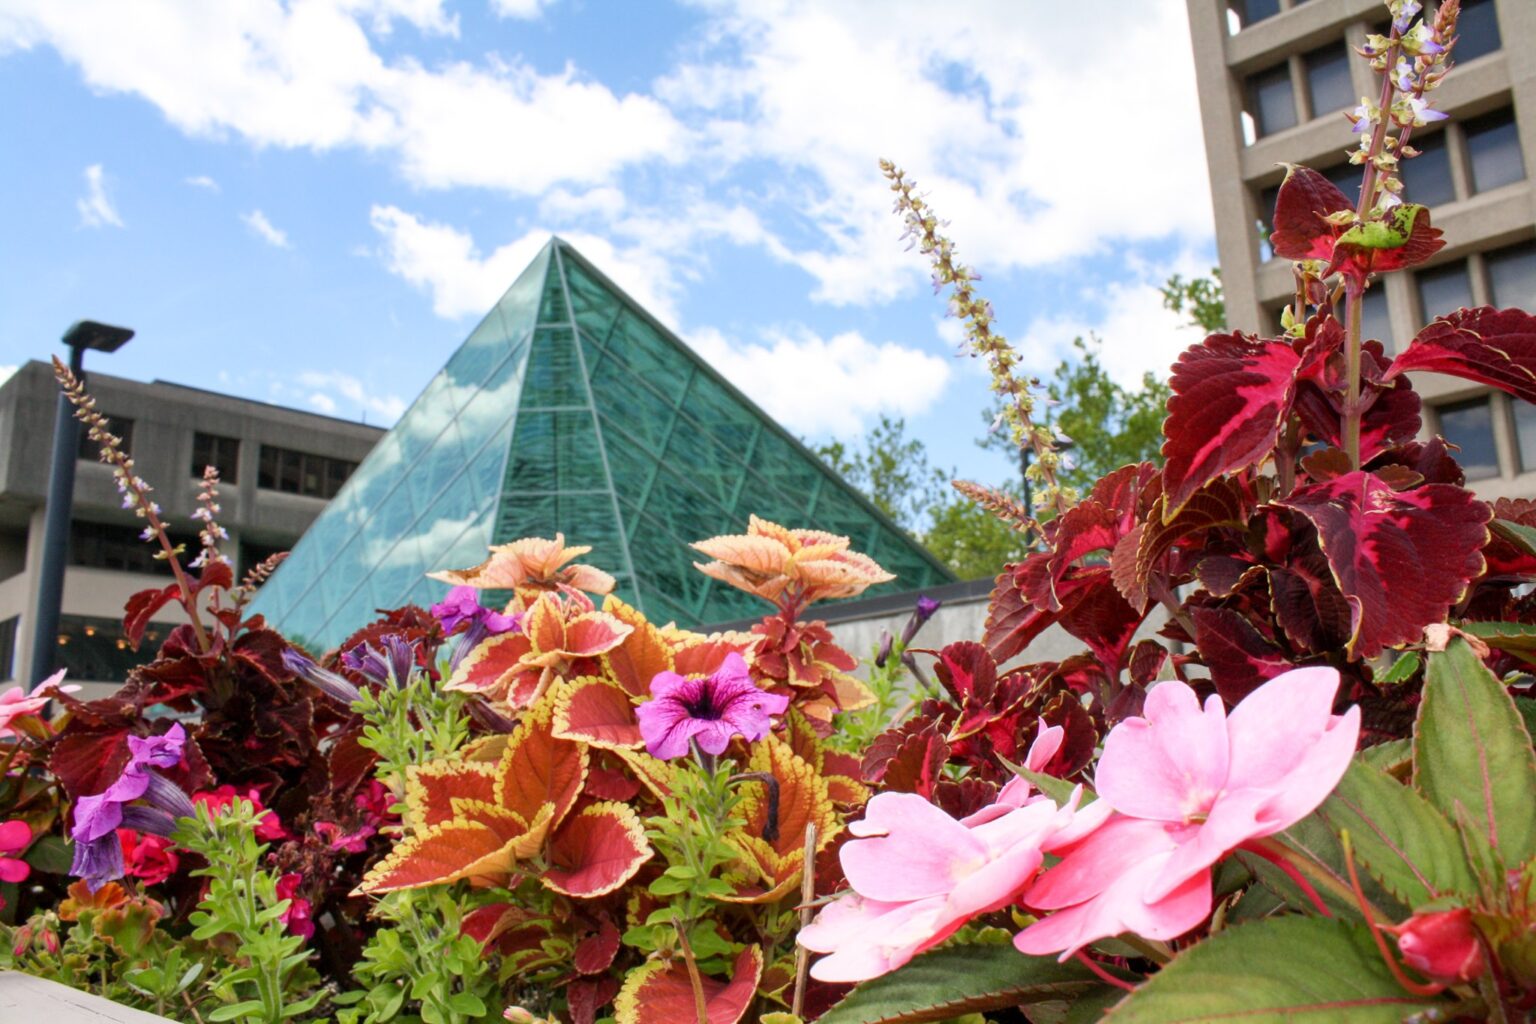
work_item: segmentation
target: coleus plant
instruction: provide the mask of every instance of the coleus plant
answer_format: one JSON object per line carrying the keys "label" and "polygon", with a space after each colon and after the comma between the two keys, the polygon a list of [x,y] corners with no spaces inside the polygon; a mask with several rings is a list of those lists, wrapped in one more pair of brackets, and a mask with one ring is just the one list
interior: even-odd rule
{"label": "coleus plant", "polygon": [[[1382,342],[1361,337],[1361,302],[1380,274],[1420,266],[1444,245],[1427,209],[1403,203],[1397,171],[1413,129],[1438,116],[1424,100],[1447,70],[1458,6],[1446,2],[1427,23],[1412,0],[1391,0],[1391,28],[1362,51],[1382,75],[1382,98],[1355,111],[1364,181],[1355,200],[1306,167],[1289,167],[1278,194],[1271,245],[1295,264],[1297,288],[1277,338],[1218,332],[1184,353],[1174,365],[1162,465],[1129,466],[1103,479],[1080,500],[1051,487],[1047,523],[999,496],[982,494],[991,509],[1039,537],[1038,549],[998,577],[982,644],[956,644],[933,654],[945,692],[872,746],[865,777],[889,794],[915,794],[958,821],[1007,805],[1021,753],[1054,725],[1064,730],[1052,774],[1109,785],[1092,752],[1166,705],[1165,687],[1186,687],[1230,710],[1302,670],[1338,673],[1337,706],[1358,708],[1361,757],[1319,809],[1203,881],[1202,912],[1167,925],[1132,917],[1090,941],[1085,963],[1054,966],[993,945],[937,950],[856,991],[824,1021],[926,1020],[1041,1000],[1079,999],[1081,1019],[1114,1005],[1111,1020],[1182,1020],[1229,1011],[1336,1020],[1518,1019],[1527,1012],[1530,903],[1523,814],[1507,806],[1525,784],[1532,745],[1510,696],[1529,687],[1533,606],[1524,595],[1536,578],[1532,503],[1481,500],[1468,489],[1451,447],[1426,437],[1409,372],[1438,371],[1536,400],[1536,318],[1521,310],[1464,309],[1436,319],[1390,356]],[[886,166],[911,232],[934,261],[936,282],[952,283],[975,350],[992,360],[996,389],[1014,399],[1025,394],[990,327],[991,314],[927,205],[895,167]],[[1082,845],[1123,860],[1093,865],[1106,878],[1134,876],[1154,850],[1110,833]],[[1079,638],[1087,650],[1055,663],[1012,664],[1050,626]],[[1015,889],[1014,915],[1068,909],[1089,889]],[[1021,441],[1045,449],[1052,441],[1021,398],[1012,410]],[[1069,810],[1071,787],[1025,772]],[[1227,985],[1234,970],[1273,979],[1255,990]],[[973,924],[1010,924],[1009,915],[974,905]],[[1185,807],[1178,827],[1192,827],[1216,811]],[[948,976],[967,961],[978,969],[964,981]],[[1478,645],[1446,640],[1448,630],[1482,639]],[[1454,863],[1455,886],[1434,873]],[[1362,885],[1349,884],[1355,863],[1365,868]],[[1053,485],[1049,459],[1036,476]]]}

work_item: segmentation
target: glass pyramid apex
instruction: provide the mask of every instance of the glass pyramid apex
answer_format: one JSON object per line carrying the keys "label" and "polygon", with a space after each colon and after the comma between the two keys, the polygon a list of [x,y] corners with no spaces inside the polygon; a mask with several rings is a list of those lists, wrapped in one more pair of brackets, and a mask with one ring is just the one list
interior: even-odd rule
{"label": "glass pyramid apex", "polygon": [[760,602],[696,571],[691,543],[714,535],[744,532],[749,514],[844,535],[898,577],[869,595],[932,586],[953,579],[947,569],[565,242],[557,237],[545,246],[348,480],[254,600],[253,609],[311,650],[335,646],[385,608],[437,602],[448,588],[424,573],[480,563],[489,545],[562,531],[569,542],[594,548],[583,560],[615,575],[619,595],[657,621],[697,627],[761,614]]}

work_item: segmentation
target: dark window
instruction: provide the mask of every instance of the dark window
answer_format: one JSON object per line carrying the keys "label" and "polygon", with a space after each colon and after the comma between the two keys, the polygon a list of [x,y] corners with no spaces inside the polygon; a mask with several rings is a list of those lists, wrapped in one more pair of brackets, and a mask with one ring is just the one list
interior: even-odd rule
{"label": "dark window", "polygon": [[[165,561],[153,556],[162,549],[157,541],[145,541],[140,537],[143,527],[82,521],[72,521],[69,548],[69,564],[84,567],[150,574],[170,573]],[[173,543],[184,544],[190,553],[198,549],[197,537],[179,537],[172,534]]]}
{"label": "dark window", "polygon": [[263,445],[260,450],[258,487],[328,499],[334,497],[358,465],[354,462]]}
{"label": "dark window", "polygon": [[1536,470],[1536,406],[1520,400],[1513,401],[1515,429],[1521,465],[1524,471]]}
{"label": "dark window", "polygon": [[1456,197],[1451,171],[1450,158],[1444,131],[1425,136],[1413,135],[1409,144],[1420,151],[1420,155],[1403,161],[1399,169],[1399,176],[1405,186],[1405,197],[1407,201],[1424,205],[1435,205],[1454,201]]}
{"label": "dark window", "polygon": [[1439,316],[1448,314],[1460,308],[1473,306],[1473,301],[1467,263],[1463,260],[1429,271],[1420,272],[1417,277],[1422,319],[1427,323]]}
{"label": "dark window", "polygon": [[1388,353],[1394,351],[1394,339],[1391,332],[1391,326],[1386,293],[1382,283],[1378,282],[1375,286],[1368,289],[1365,293],[1362,308],[1361,330],[1364,338],[1380,340]]}
{"label": "dark window", "polygon": [[151,661],[170,628],[160,623],[151,623],[143,635],[138,652],[134,650],[123,635],[120,620],[65,615],[61,617],[54,666],[67,670],[67,679],[97,682],[125,682],[130,670],[137,666]]}
{"label": "dark window", "polygon": [[1233,0],[1229,8],[1237,14],[1241,27],[1247,27],[1255,23],[1274,16],[1279,13],[1279,0]]}
{"label": "dark window", "polygon": [[[109,431],[121,439],[120,449],[126,454],[132,454],[132,446],[134,421],[128,418],[107,416],[107,422]],[[89,438],[89,428],[83,424],[79,424],[77,458],[96,462],[100,455],[101,445]]]}
{"label": "dark window", "polygon": [[1437,410],[1441,436],[1460,449],[1458,459],[1468,480],[1493,477],[1499,474],[1496,445],[1494,438],[1491,403],[1488,395],[1472,400],[1439,406]]}
{"label": "dark window", "polygon": [[1525,243],[1487,254],[1485,258],[1491,289],[1491,303],[1498,308],[1517,307],[1528,310],[1536,308],[1536,243]]}
{"label": "dark window", "polygon": [[1320,172],[1352,202],[1357,204],[1363,177],[1363,168],[1346,162]]}
{"label": "dark window", "polygon": [[1490,190],[1523,179],[1525,174],[1518,135],[1512,112],[1506,109],[1467,122],[1465,126],[1467,150],[1471,173],[1471,189],[1474,194]]}
{"label": "dark window", "polygon": [[1463,0],[1456,30],[1457,40],[1453,55],[1457,63],[1465,63],[1502,48],[1494,0]]}
{"label": "dark window", "polygon": [[239,571],[242,576],[274,555],[288,551],[292,545],[280,545],[274,546],[242,541],[239,548],[240,556],[240,562]]}
{"label": "dark window", "polygon": [[240,443],[238,439],[200,433],[194,434],[194,449],[190,475],[200,480],[207,466],[212,465],[218,470],[221,482],[228,484],[237,484]]}
{"label": "dark window", "polygon": [[1350,74],[1350,52],[1341,42],[1305,54],[1304,63],[1312,117],[1317,117],[1354,106],[1357,102]]}
{"label": "dark window", "polygon": [[18,617],[14,616],[6,620],[0,622],[0,680],[10,680],[14,678],[14,659]]}
{"label": "dark window", "polygon": [[1251,113],[1255,120],[1256,132],[1260,137],[1294,127],[1298,122],[1288,65],[1282,64],[1277,67],[1251,77],[1248,82]]}

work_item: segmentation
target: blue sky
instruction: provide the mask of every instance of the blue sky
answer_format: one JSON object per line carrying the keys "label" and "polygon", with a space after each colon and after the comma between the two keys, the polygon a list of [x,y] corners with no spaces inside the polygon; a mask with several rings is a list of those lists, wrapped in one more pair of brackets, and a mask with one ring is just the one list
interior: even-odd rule
{"label": "blue sky", "polygon": [[1155,285],[1172,272],[1199,273],[1214,261],[1209,195],[1182,0],[1096,0],[1091,6],[1032,0],[961,4],[752,0],[667,4],[604,0],[134,0],[0,0],[0,353],[0,371],[56,350],[62,329],[80,317],[131,325],[139,337],[96,367],[131,378],[161,378],[381,424],[395,418],[550,234],[561,233],[790,428],[812,439],[855,437],[882,413],[904,416],[940,464],[992,483],[1009,475],[1009,461],[976,449],[987,383],[931,289],[921,257],[905,250],[876,161],[889,155],[926,190],[1031,367],[1048,374],[1079,333],[1101,334],[1106,365],[1126,382],[1165,367],[1194,336],[1160,308]]}

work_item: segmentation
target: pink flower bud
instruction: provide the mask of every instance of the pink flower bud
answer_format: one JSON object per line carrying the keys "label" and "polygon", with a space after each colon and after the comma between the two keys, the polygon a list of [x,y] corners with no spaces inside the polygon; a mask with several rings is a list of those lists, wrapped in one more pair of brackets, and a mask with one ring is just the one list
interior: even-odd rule
{"label": "pink flower bud", "polygon": [[60,942],[58,933],[50,928],[45,928],[41,933],[41,939],[44,947],[50,955],[57,956],[60,950]]}
{"label": "pink flower bud", "polygon": [[15,941],[12,950],[13,957],[21,958],[31,945],[33,929],[30,925],[23,925],[14,932]]}
{"label": "pink flower bud", "polygon": [[1406,964],[1437,981],[1448,983],[1471,981],[1480,976],[1484,969],[1482,950],[1468,908],[1458,908],[1454,910],[1417,914],[1393,930]]}

